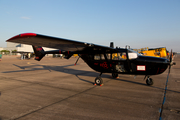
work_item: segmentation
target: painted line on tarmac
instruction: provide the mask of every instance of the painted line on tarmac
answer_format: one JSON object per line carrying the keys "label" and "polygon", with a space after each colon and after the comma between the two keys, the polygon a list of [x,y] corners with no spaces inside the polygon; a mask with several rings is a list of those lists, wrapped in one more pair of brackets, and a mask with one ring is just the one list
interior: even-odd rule
{"label": "painted line on tarmac", "polygon": [[38,106],[38,107],[25,112],[18,115],[12,116],[12,117],[8,119],[3,119],[6,120],[16,120],[31,114],[46,108],[61,102],[65,100],[69,99],[75,96],[79,95],[88,91],[98,86],[94,86],[92,87],[87,89],[81,92],[76,93],[68,97],[55,102],[47,105],[45,106]]}
{"label": "painted line on tarmac", "polygon": [[163,107],[165,103],[166,99],[167,86],[170,73],[170,69],[169,69],[166,82],[165,87],[164,95],[162,104],[160,109],[159,110],[160,113],[159,120],[162,120]]}
{"label": "painted line on tarmac", "polygon": [[18,115],[12,116],[11,118],[7,119],[4,120],[14,120],[22,117],[27,115],[28,114],[36,111],[41,109],[43,107],[41,106],[36,107],[38,108],[30,109],[30,110],[25,112]]}

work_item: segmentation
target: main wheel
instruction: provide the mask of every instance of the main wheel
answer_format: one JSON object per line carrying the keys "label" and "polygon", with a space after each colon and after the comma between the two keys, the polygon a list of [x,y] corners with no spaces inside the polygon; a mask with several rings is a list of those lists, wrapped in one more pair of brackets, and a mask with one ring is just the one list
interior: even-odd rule
{"label": "main wheel", "polygon": [[153,85],[153,79],[151,78],[147,78],[146,83],[149,87],[150,86]]}
{"label": "main wheel", "polygon": [[96,77],[95,82],[95,84],[99,85],[103,84],[103,81],[101,77]]}
{"label": "main wheel", "polygon": [[116,73],[112,73],[112,78],[117,78],[118,76],[118,74]]}

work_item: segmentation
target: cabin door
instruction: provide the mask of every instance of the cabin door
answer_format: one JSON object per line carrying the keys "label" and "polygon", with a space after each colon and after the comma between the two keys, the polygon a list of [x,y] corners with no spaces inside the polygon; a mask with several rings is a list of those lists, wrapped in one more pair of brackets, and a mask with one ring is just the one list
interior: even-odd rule
{"label": "cabin door", "polygon": [[112,62],[116,63],[114,64],[113,65],[115,72],[122,73],[122,72],[126,72],[127,71],[126,67],[127,69],[127,61],[126,52],[123,52],[119,53],[112,53]]}

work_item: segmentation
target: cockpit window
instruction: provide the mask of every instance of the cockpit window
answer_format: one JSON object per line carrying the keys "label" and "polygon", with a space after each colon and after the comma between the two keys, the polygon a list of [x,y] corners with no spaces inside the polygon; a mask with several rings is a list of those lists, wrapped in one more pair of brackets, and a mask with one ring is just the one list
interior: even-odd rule
{"label": "cockpit window", "polygon": [[142,56],[142,54],[141,54],[136,51],[132,50],[128,50],[128,53],[136,53],[138,57],[139,56]]}
{"label": "cockpit window", "polygon": [[137,52],[132,50],[130,50],[129,49],[128,54],[129,59],[135,59],[139,56],[141,55]]}

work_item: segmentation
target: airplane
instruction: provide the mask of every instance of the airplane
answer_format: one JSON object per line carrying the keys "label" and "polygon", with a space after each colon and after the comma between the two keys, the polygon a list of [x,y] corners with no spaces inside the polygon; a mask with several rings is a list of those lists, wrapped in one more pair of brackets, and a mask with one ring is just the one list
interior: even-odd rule
{"label": "airplane", "polygon": [[[78,62],[79,58],[82,58],[87,64],[90,67],[94,70],[101,73],[95,79],[95,85],[100,85],[100,87],[103,83],[103,78],[102,80],[101,75],[104,73],[110,73],[112,74],[112,78],[117,78],[119,73],[120,74],[142,75],[146,76],[145,77],[147,86],[153,85],[153,79],[149,77],[152,75],[157,75],[162,73],[170,66],[174,65],[176,63],[172,63],[172,57],[170,57],[170,59],[154,57],[150,56],[143,56],[134,51],[131,50],[126,48],[120,48],[118,47],[114,48],[114,43],[112,42],[110,43],[110,47],[99,45],[98,45],[91,43],[83,42],[72,40],[61,38],[54,37],[32,33],[23,33],[18,35],[17,35],[7,40],[6,42],[12,42],[32,45],[35,55],[35,60],[39,61],[47,54],[64,54],[66,59],[68,59],[74,54],[78,54],[79,56],[75,64]],[[42,47],[46,47],[58,49],[58,50],[45,51]]]}
{"label": "airplane", "polygon": [[166,47],[154,48],[149,49],[148,46],[147,48],[135,49],[133,50],[138,51],[138,53],[142,54],[146,56],[150,56],[159,57],[167,58],[168,54],[167,53]]}

